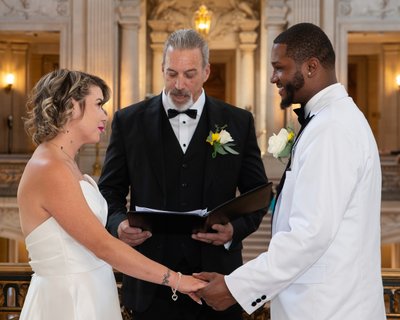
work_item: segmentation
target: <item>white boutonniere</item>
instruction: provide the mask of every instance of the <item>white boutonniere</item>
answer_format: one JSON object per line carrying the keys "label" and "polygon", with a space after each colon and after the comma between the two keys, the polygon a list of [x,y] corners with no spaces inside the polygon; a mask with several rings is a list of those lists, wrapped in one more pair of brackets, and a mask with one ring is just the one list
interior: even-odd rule
{"label": "white boutonniere", "polygon": [[234,141],[229,132],[224,129],[228,126],[226,125],[220,127],[217,125],[215,125],[216,129],[215,132],[211,131],[210,131],[209,135],[206,140],[213,148],[212,158],[216,158],[217,154],[225,155],[229,153],[232,154],[237,155],[240,154],[231,147],[235,146]]}
{"label": "white boutonniere", "polygon": [[280,159],[289,157],[292,148],[294,143],[295,134],[293,128],[287,127],[289,128],[282,128],[278,134],[278,135],[274,134],[269,138],[268,143],[268,152],[272,154],[276,158]]}

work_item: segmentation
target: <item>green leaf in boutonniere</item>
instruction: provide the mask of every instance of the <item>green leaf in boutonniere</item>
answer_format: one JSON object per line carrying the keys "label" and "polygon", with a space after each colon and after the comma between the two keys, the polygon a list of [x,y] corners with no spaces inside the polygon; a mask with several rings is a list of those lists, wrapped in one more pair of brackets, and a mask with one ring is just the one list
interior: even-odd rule
{"label": "green leaf in boutonniere", "polygon": [[234,141],[229,132],[224,129],[228,126],[226,125],[219,127],[217,124],[215,132],[211,131],[210,131],[209,135],[206,140],[213,148],[212,158],[216,158],[217,154],[225,155],[229,153],[232,154],[237,155],[240,154],[231,147],[235,146]]}
{"label": "green leaf in boutonniere", "polygon": [[295,134],[292,128],[288,127],[287,129],[283,128],[279,131],[278,135],[273,134],[269,139],[268,144],[268,152],[272,154],[276,158],[280,159],[289,157],[292,148],[294,143]]}

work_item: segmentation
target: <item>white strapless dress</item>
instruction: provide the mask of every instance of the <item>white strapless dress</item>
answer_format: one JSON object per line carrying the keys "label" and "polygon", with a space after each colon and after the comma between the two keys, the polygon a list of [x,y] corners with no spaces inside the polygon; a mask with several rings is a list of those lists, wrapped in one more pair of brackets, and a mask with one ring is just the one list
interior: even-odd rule
{"label": "white strapless dress", "polygon": [[[109,264],[98,258],[64,231],[52,216],[36,228],[27,236],[25,242],[29,252],[30,264],[34,272],[19,320],[118,320],[122,319],[119,303],[117,288],[112,268]],[[107,217],[107,203],[100,193],[96,183],[91,177],[85,174],[85,180],[80,181],[83,194],[88,204],[96,216],[105,225]]]}

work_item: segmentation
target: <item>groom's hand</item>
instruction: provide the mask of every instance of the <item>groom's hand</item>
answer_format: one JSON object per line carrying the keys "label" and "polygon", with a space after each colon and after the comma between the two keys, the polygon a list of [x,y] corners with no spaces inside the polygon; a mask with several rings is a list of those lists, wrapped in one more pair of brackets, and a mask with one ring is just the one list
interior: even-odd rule
{"label": "groom's hand", "polygon": [[231,306],[237,302],[233,297],[225,283],[223,274],[203,272],[199,273],[193,274],[193,276],[199,279],[209,282],[208,285],[201,289],[196,292],[196,295],[200,297],[212,308],[217,311],[223,311]]}
{"label": "groom's hand", "polygon": [[120,224],[118,228],[118,233],[119,239],[133,247],[141,244],[146,240],[152,236],[152,234],[148,231],[142,231],[142,229],[134,227],[130,227],[129,224],[128,220],[123,220]]}

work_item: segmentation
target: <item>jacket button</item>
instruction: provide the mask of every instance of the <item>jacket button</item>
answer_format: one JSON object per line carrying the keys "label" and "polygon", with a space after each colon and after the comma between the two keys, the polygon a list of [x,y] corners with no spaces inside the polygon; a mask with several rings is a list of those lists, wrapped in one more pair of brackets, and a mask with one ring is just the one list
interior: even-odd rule
{"label": "jacket button", "polygon": [[261,298],[263,300],[265,300],[267,298],[264,294]]}
{"label": "jacket button", "polygon": [[258,303],[260,303],[262,301],[259,297],[256,301]]}
{"label": "jacket button", "polygon": [[254,308],[257,304],[254,300],[251,305],[252,305]]}

